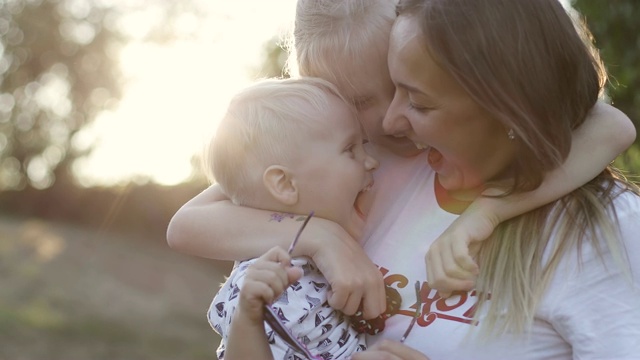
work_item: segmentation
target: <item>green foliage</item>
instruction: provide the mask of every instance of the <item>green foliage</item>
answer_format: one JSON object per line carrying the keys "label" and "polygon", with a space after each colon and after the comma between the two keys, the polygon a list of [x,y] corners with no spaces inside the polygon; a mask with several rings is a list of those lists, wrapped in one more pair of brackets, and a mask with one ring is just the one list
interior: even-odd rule
{"label": "green foliage", "polygon": [[168,2],[163,0],[145,0],[133,2],[115,2],[99,0],[0,0],[0,190],[19,190],[29,186],[39,189],[49,188],[58,179],[69,175],[73,160],[90,152],[91,148],[73,146],[74,135],[98,116],[102,111],[114,108],[121,96],[123,78],[119,66],[120,49],[129,41],[164,43],[191,37],[198,33],[202,15],[195,0],[191,1]]}
{"label": "green foliage", "polygon": [[[640,9],[636,0],[611,0],[607,1],[575,0],[573,5],[586,19],[588,25],[593,34],[596,46],[600,49],[602,57],[610,76],[610,80],[607,90],[614,106],[627,114],[639,129],[640,123],[640,59]],[[640,139],[637,139],[633,147],[626,152],[616,161],[616,165],[635,174],[640,174]]]}
{"label": "green foliage", "polygon": [[273,77],[282,78],[286,78],[290,77],[286,65],[289,53],[283,48],[282,41],[279,36],[274,37],[264,44],[263,49],[263,54],[264,58],[262,62],[261,68],[255,71],[254,78],[269,78]]}
{"label": "green foliage", "polygon": [[46,0],[38,1],[9,0],[0,3],[0,189],[21,189],[28,183],[38,188],[45,188],[53,184],[55,169],[79,155],[70,145],[73,135],[96,116],[103,108],[111,106],[120,95],[119,78],[116,55],[121,39],[111,18],[112,10],[95,1],[79,2]]}

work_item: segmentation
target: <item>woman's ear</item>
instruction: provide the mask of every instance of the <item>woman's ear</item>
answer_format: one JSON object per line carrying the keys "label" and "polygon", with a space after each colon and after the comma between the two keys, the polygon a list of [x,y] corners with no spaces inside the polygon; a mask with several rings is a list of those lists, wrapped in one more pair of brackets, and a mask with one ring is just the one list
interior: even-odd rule
{"label": "woman's ear", "polygon": [[293,174],[287,167],[279,165],[272,165],[266,169],[263,175],[263,182],[268,191],[276,200],[285,205],[290,206],[295,205],[298,201],[299,194]]}

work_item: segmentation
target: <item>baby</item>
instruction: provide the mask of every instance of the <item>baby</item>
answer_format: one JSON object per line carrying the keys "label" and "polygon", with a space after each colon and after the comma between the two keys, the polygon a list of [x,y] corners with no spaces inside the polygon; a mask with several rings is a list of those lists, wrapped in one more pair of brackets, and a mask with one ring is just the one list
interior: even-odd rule
{"label": "baby", "polygon": [[[362,133],[353,108],[341,96],[332,84],[317,78],[263,80],[249,87],[234,97],[205,156],[208,171],[234,204],[273,212],[272,221],[279,222],[284,217],[303,217],[313,211],[317,217],[333,221],[356,232],[363,222],[363,215],[356,203],[359,194],[373,186],[372,173],[379,163],[365,152]],[[351,326],[349,319],[328,305],[327,296],[330,287],[311,259],[304,257],[289,259],[284,249],[276,248],[259,258],[237,263],[229,277],[213,300],[208,315],[209,322],[222,337],[218,358],[254,358],[270,350],[274,358],[289,358],[294,350],[269,327],[263,328],[263,304],[269,304],[290,332],[312,352],[324,358],[339,359],[365,349],[364,335]],[[233,339],[251,339],[251,346],[229,339],[230,332],[237,334]],[[256,344],[256,338],[260,339],[261,347]],[[303,273],[289,266],[299,267]]]}

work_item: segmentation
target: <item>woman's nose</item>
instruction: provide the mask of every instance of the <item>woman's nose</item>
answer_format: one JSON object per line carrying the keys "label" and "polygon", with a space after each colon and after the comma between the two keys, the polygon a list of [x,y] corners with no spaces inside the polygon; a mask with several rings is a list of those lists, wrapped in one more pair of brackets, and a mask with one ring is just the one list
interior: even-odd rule
{"label": "woman's nose", "polygon": [[412,128],[408,120],[403,114],[398,107],[396,99],[394,98],[389,107],[383,120],[383,129],[386,135],[394,135],[405,136],[407,132]]}

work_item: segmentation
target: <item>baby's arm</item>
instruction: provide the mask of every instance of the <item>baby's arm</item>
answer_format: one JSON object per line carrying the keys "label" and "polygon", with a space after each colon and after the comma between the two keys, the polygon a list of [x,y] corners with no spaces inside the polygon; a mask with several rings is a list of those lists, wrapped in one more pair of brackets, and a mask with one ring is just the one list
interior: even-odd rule
{"label": "baby's arm", "polygon": [[302,276],[302,269],[289,266],[291,259],[284,249],[277,247],[270,250],[254,262],[247,270],[239,297],[238,306],[232,316],[232,322],[226,344],[225,359],[230,360],[258,359],[272,360],[273,356],[264,327],[264,304],[272,304],[288,286]]}
{"label": "baby's arm", "polygon": [[[196,256],[221,260],[241,260],[260,256],[274,246],[288,247],[300,226],[300,222],[288,216],[274,216],[273,212],[255,209],[232,204],[215,184],[204,191],[185,204],[172,218],[167,231],[167,241],[172,249]],[[365,319],[375,318],[386,309],[386,301],[384,285],[381,273],[364,252],[361,246],[340,226],[333,222],[316,217],[310,222],[302,233],[300,240],[294,251],[293,256],[309,255],[330,283],[333,290],[328,304],[348,315],[354,314],[362,302]]]}
{"label": "baby's arm", "polygon": [[473,259],[478,243],[488,237],[499,223],[551,202],[565,195],[586,183],[595,177],[635,140],[636,132],[633,124],[626,115],[613,107],[604,103],[598,102],[591,111],[583,124],[573,132],[571,151],[563,165],[547,174],[542,184],[536,189],[525,193],[513,194],[503,198],[480,197],[432,244],[426,258],[429,287],[437,289],[441,295],[446,297],[454,290],[468,290],[473,288],[478,268]]}

